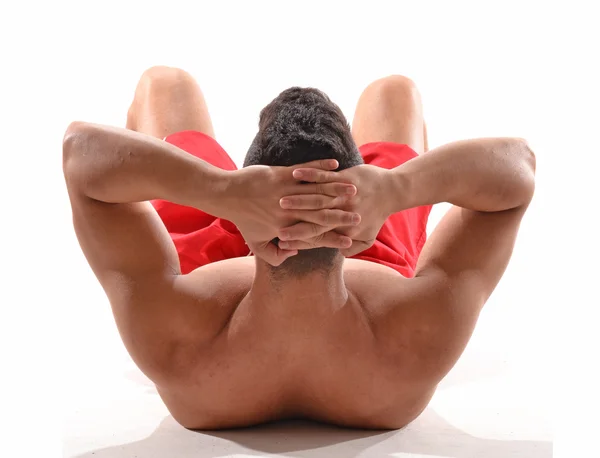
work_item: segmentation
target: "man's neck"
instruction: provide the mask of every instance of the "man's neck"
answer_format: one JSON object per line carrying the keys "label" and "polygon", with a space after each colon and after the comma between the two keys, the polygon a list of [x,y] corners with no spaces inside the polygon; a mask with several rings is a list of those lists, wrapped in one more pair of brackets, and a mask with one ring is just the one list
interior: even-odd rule
{"label": "man's neck", "polygon": [[316,271],[301,276],[285,273],[274,273],[271,267],[263,261],[257,258],[255,278],[249,296],[253,303],[270,310],[275,313],[288,311],[292,309],[296,312],[306,311],[310,313],[321,312],[335,312],[344,306],[348,300],[348,293],[343,276],[343,261],[336,265],[328,272]]}

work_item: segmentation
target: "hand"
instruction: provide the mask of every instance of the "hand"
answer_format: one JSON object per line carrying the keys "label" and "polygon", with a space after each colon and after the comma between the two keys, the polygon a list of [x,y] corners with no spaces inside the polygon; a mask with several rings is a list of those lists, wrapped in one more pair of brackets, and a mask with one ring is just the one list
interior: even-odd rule
{"label": "hand", "polygon": [[[323,160],[290,167],[251,166],[229,173],[229,180],[219,204],[222,210],[219,215],[235,223],[253,253],[273,265],[279,265],[289,257],[297,254],[297,249],[284,249],[271,242],[276,238],[282,238],[281,229],[299,224],[303,229],[302,235],[296,239],[301,240],[313,247],[348,248],[353,241],[348,237],[332,230],[343,226],[351,227],[360,221],[360,216],[352,212],[339,209],[346,201],[356,193],[356,187],[349,183],[336,182],[334,172],[328,177],[333,181],[323,184],[302,183],[293,177],[293,171],[301,167],[307,167],[311,170],[330,171],[339,167],[336,160]],[[301,209],[291,211],[282,209],[278,202],[284,195],[300,195],[317,199],[322,205],[316,209],[307,204]]]}
{"label": "hand", "polygon": [[[280,200],[281,208],[296,211],[308,208],[317,209],[337,208],[347,211],[357,213],[361,216],[361,224],[354,226],[345,226],[335,229],[335,232],[351,237],[353,242],[351,247],[341,249],[341,253],[348,257],[353,256],[372,246],[384,222],[393,212],[391,202],[398,197],[394,195],[394,176],[390,170],[370,165],[360,165],[338,172],[333,172],[321,169],[303,167],[297,167],[292,174],[296,179],[322,186],[326,186],[333,181],[350,183],[356,186],[358,192],[340,206],[336,206],[337,202],[325,200],[321,196],[309,195],[289,195]],[[307,248],[307,242],[302,240],[308,233],[308,229],[302,223],[286,228],[281,232],[279,247],[290,250]]]}

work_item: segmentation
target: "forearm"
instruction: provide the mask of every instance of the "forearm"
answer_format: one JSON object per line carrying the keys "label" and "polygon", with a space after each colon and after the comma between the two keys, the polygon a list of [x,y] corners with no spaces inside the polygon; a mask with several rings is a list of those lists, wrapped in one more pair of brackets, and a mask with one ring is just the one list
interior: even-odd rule
{"label": "forearm", "polygon": [[403,164],[392,171],[394,184],[393,195],[399,197],[395,200],[403,208],[395,207],[393,212],[408,208],[445,202],[468,209],[487,212],[507,210],[527,203],[531,198],[534,187],[535,157],[524,140],[511,138],[484,138],[451,143],[432,150]]}
{"label": "forearm", "polygon": [[201,208],[210,213],[211,208],[224,183],[224,178],[227,173],[193,156],[166,142],[125,129],[85,123],[72,123],[66,132],[63,144],[63,167],[66,179],[76,184],[81,191],[91,198],[101,201],[111,203],[137,202],[155,199],[162,199],[183,205]]}

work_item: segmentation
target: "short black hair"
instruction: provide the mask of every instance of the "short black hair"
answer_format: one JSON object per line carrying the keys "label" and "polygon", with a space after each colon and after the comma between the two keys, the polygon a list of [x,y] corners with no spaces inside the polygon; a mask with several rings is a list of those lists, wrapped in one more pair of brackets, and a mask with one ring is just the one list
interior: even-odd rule
{"label": "short black hair", "polygon": [[[260,112],[259,123],[259,130],[248,151],[244,161],[244,167],[254,165],[289,166],[321,159],[336,159],[339,164],[338,171],[364,163],[352,136],[350,126],[341,109],[323,92],[314,88],[293,87],[283,91]],[[328,248],[318,248],[309,250],[300,250],[298,255],[289,258],[280,266],[274,270],[299,275],[306,274],[316,270],[329,271],[339,255],[339,250]]]}

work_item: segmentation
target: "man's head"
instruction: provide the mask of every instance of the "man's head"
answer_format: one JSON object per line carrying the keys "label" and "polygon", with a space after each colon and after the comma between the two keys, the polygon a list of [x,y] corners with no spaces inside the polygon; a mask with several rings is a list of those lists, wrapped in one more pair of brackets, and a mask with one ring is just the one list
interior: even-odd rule
{"label": "man's head", "polygon": [[[340,108],[330,100],[326,94],[314,88],[292,87],[282,92],[260,112],[259,130],[245,158],[244,167],[254,165],[289,166],[321,159],[336,159],[339,164],[338,171],[364,163],[352,137],[350,127]],[[325,248],[319,248],[310,250],[300,250],[298,255],[289,258],[280,266],[272,270],[297,276],[316,271],[328,272],[342,258],[337,249]]]}

